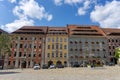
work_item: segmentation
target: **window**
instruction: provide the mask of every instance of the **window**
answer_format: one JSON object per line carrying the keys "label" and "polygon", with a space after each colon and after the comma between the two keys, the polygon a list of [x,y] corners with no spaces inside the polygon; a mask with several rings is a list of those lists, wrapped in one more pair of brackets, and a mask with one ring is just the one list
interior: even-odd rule
{"label": "window", "polygon": [[58,36],[56,39],[56,42],[58,42]]}
{"label": "window", "polygon": [[58,49],[58,44],[56,44],[56,49]]}
{"label": "window", "polygon": [[99,42],[96,42],[96,44],[99,44]]}
{"label": "window", "polygon": [[36,46],[33,47],[36,48]]}
{"label": "window", "polygon": [[39,39],[40,40],[42,40],[41,36]]}
{"label": "window", "polygon": [[41,57],[41,54],[39,54],[39,57]]}
{"label": "window", "polygon": [[82,49],[79,50],[82,52]]}
{"label": "window", "polygon": [[54,52],[52,52],[52,57],[54,57]]}
{"label": "window", "polygon": [[15,66],[15,61],[13,61],[13,65]]}
{"label": "window", "polygon": [[68,57],[67,56],[66,52],[64,55],[64,58]]}
{"label": "window", "polygon": [[67,49],[67,45],[64,45],[64,49]]}
{"label": "window", "polygon": [[60,38],[60,42],[62,42],[62,38]]}
{"label": "window", "polygon": [[77,51],[77,49],[74,50]]}
{"label": "window", "polygon": [[10,65],[10,61],[9,60],[8,65]]}
{"label": "window", "polygon": [[111,46],[109,46],[109,49],[111,49]]}
{"label": "window", "polygon": [[113,46],[113,49],[115,49],[115,46]]}
{"label": "window", "polygon": [[62,49],[62,44],[60,44],[60,49]]}
{"label": "window", "polygon": [[56,57],[58,57],[58,52],[56,52]]}
{"label": "window", "polygon": [[32,55],[35,57],[36,55],[37,54]]}
{"label": "window", "polygon": [[24,44],[24,48],[27,48],[27,44]]}
{"label": "window", "polygon": [[52,38],[52,42],[54,42],[54,38]]}
{"label": "window", "polygon": [[27,37],[24,39],[27,40]]}
{"label": "window", "polygon": [[109,53],[110,55],[111,57],[111,52]]}
{"label": "window", "polygon": [[47,55],[48,59],[50,57],[50,53],[48,53]]}
{"label": "window", "polygon": [[64,42],[67,42],[67,40],[68,39],[64,38]]}
{"label": "window", "polygon": [[80,44],[83,42],[79,41]]}
{"label": "window", "polygon": [[22,55],[22,52],[19,52],[19,57],[23,56]]}
{"label": "window", "polygon": [[60,52],[60,57],[62,57],[62,52]]}
{"label": "window", "polygon": [[103,41],[102,44],[105,44]]}
{"label": "window", "polygon": [[95,49],[92,49],[92,51],[95,51]]}
{"label": "window", "polygon": [[24,58],[26,55],[27,54],[24,54]]}
{"label": "window", "polygon": [[94,44],[94,42],[90,42],[93,44]]}
{"label": "window", "polygon": [[40,43],[39,48],[41,48],[41,44]]}
{"label": "window", "polygon": [[103,51],[106,51],[104,48]]}
{"label": "window", "polygon": [[17,47],[17,44],[14,46]]}
{"label": "window", "polygon": [[29,57],[31,57],[31,54],[29,54]]}
{"label": "window", "polygon": [[50,45],[48,45],[48,49],[50,49]]}
{"label": "window", "polygon": [[54,44],[52,44],[52,49],[54,49]]}
{"label": "window", "polygon": [[50,38],[46,39],[49,41],[47,42],[50,42]]}
{"label": "window", "polygon": [[71,44],[74,42],[70,41],[70,45]]}
{"label": "window", "polygon": [[30,48],[32,48],[32,46],[33,45],[29,44]]}
{"label": "window", "polygon": [[73,51],[72,47],[70,50],[71,51]]}
{"label": "window", "polygon": [[112,41],[113,42],[114,42],[113,38]]}
{"label": "window", "polygon": [[23,40],[22,36],[21,39],[22,40]]}
{"label": "window", "polygon": [[75,44],[77,44],[77,41],[75,41]]}
{"label": "window", "polygon": [[16,56],[16,51],[14,54],[15,58]]}
{"label": "window", "polygon": [[20,48],[22,48],[22,44],[20,44]]}
{"label": "window", "polygon": [[98,48],[97,51],[100,51]]}
{"label": "window", "polygon": [[86,44],[88,44],[87,40],[85,43]]}

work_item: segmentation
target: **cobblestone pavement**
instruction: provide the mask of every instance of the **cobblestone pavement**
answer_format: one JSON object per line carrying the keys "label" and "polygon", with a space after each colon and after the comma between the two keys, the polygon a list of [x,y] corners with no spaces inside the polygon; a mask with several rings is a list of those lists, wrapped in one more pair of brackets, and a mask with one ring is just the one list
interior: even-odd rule
{"label": "cobblestone pavement", "polygon": [[27,69],[21,70],[21,69],[5,70],[0,70],[0,80],[120,80],[120,67],[118,66],[109,66],[111,67],[106,66],[105,67],[91,68],[71,68],[55,69],[43,69],[45,70],[41,69],[39,70]]}

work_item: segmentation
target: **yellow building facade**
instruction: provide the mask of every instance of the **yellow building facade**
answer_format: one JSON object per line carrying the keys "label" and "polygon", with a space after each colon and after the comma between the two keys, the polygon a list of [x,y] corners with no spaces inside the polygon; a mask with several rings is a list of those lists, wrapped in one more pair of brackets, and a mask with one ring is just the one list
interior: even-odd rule
{"label": "yellow building facade", "polygon": [[48,30],[48,34],[46,36],[46,57],[45,61],[46,59],[46,63],[49,67],[51,64],[57,65],[56,66],[60,64],[64,65],[62,66],[67,66],[68,58],[68,40],[67,29],[65,28],[58,28],[60,29],[53,28],[49,28]]}

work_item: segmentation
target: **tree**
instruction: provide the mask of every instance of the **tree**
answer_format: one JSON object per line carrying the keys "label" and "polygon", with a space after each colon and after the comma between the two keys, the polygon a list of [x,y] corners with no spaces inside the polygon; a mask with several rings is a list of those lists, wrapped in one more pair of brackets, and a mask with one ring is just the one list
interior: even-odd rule
{"label": "tree", "polygon": [[11,52],[11,36],[10,35],[6,33],[2,33],[0,36],[0,57],[2,61],[3,59],[3,63],[2,66],[3,68],[4,62],[4,58],[6,54],[10,54]]}
{"label": "tree", "polygon": [[116,59],[120,58],[119,54],[120,56],[120,48],[119,47],[115,49],[115,57]]}

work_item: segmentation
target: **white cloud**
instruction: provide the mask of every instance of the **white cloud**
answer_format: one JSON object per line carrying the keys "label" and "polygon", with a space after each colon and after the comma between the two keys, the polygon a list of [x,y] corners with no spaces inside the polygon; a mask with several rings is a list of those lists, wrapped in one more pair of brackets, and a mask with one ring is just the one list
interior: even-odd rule
{"label": "white cloud", "polygon": [[20,4],[14,8],[13,11],[14,14],[20,17],[25,16],[31,18],[35,18],[40,20],[43,19],[43,18],[48,20],[49,22],[52,18],[52,16],[49,20],[48,18],[50,18],[48,17],[53,15],[49,14],[46,12],[44,7],[43,6],[39,6],[38,3],[33,0],[22,0],[18,3]]}
{"label": "white cloud", "polygon": [[[34,21],[31,19],[40,19],[38,20],[46,19],[48,21],[52,20],[53,17],[52,14],[50,14],[46,12],[44,7],[40,5],[34,0],[21,0],[17,3],[19,4],[13,8],[13,14],[18,17],[18,19],[13,21],[13,22],[5,24],[6,25],[1,25],[1,28],[6,31],[8,32],[12,32],[16,30],[25,25],[34,25]],[[10,0],[11,2],[11,3],[15,1],[16,0]]]}
{"label": "white cloud", "polygon": [[83,4],[83,7],[79,7],[78,10],[78,15],[85,15],[87,11],[90,7],[91,1],[90,0],[86,0]]}
{"label": "white cloud", "polygon": [[23,26],[28,25],[32,25],[30,26],[34,25],[34,21],[33,20],[23,19],[19,19],[21,20],[16,20],[11,23],[5,24],[7,25],[2,25],[1,28],[2,29],[10,33],[22,27]]}
{"label": "white cloud", "polygon": [[66,4],[74,6],[78,5],[76,6],[80,5],[80,6],[77,11],[77,15],[82,16],[80,15],[84,15],[88,12],[87,11],[90,7],[90,5],[94,3],[95,5],[96,1],[97,0],[54,0],[55,5],[58,5],[59,6],[63,4],[63,3]]}
{"label": "white cloud", "polygon": [[64,0],[53,0],[55,4],[55,5],[59,6],[62,5],[62,1]]}
{"label": "white cloud", "polygon": [[74,4],[81,3],[85,0],[64,0],[64,3],[72,5]]}
{"label": "white cloud", "polygon": [[12,3],[16,3],[16,0],[8,0]]}
{"label": "white cloud", "polygon": [[110,28],[115,27],[113,28],[117,27],[115,28],[120,27],[120,16],[119,18],[120,14],[120,1],[117,1],[115,0],[111,2],[105,2],[107,3],[103,6],[104,5],[97,5],[95,6],[95,10],[92,11],[90,17],[91,18],[93,22],[98,22],[99,23],[101,27],[112,27]]}

